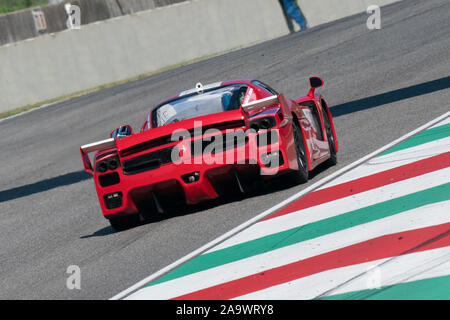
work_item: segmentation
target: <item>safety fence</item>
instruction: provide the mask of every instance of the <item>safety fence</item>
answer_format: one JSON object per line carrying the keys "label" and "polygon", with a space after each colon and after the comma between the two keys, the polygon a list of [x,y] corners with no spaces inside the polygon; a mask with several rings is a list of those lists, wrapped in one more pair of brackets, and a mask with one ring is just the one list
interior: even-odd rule
{"label": "safety fence", "polygon": [[80,24],[83,25],[112,18],[152,9],[186,1],[188,0],[73,0],[71,1],[65,1],[59,4],[33,8],[7,14],[0,15],[0,45],[36,37],[43,34],[58,32],[67,29],[67,23],[68,17],[65,6],[68,3],[78,6],[82,12]]}

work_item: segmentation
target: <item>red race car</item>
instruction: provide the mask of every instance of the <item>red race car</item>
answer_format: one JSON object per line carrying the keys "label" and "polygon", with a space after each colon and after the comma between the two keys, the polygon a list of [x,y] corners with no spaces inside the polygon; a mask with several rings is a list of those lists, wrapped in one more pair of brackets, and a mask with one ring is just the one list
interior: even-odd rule
{"label": "red race car", "polygon": [[[176,204],[178,199],[185,204],[194,204],[218,197],[233,185],[235,189],[244,192],[248,184],[255,179],[269,179],[287,173],[299,183],[306,182],[310,171],[327,160],[332,166],[337,160],[338,145],[331,114],[326,102],[315,90],[324,84],[321,78],[311,77],[309,94],[292,101],[258,80],[237,80],[206,85],[197,84],[196,88],[181,93],[160,103],[151,109],[139,133],[133,133],[131,126],[125,125],[113,131],[107,140],[85,145],[80,148],[85,170],[93,175],[100,204],[104,215],[115,230],[122,230],[138,219],[142,220],[154,214],[161,214],[168,205]],[[92,161],[88,155],[96,151]]]}

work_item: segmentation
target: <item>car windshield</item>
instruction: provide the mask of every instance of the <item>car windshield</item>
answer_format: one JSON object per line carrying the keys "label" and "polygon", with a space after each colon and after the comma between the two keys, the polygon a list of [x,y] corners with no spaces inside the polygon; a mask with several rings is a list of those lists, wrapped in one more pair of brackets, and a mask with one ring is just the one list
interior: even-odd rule
{"label": "car windshield", "polygon": [[239,109],[247,91],[247,85],[232,85],[207,91],[201,94],[196,94],[170,101],[170,102],[160,106],[153,111],[153,127],[158,127],[170,124],[176,122],[201,116]]}

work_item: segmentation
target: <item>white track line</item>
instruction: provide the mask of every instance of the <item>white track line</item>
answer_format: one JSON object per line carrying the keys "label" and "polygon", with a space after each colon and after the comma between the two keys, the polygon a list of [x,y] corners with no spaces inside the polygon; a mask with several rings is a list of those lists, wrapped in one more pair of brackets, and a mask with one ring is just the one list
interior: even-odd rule
{"label": "white track line", "polygon": [[190,260],[200,255],[213,247],[263,219],[299,198],[329,182],[352,169],[358,166],[368,160],[382,153],[409,138],[437,124],[450,116],[450,111],[433,120],[413,131],[399,138],[379,149],[328,176],[306,188],[300,192],[292,196],[275,206],[265,211],[221,236],[212,241],[157,272],[145,278],[134,285],[111,298],[111,300],[123,299],[156,279],[164,275]]}
{"label": "white track line", "polygon": [[438,225],[449,222],[450,201],[432,204],[356,226],[271,251],[206,270],[144,288],[127,298],[132,299],[160,299],[165,300],[234,280],[316,256],[382,236]]}
{"label": "white track line", "polygon": [[431,127],[430,126],[430,130],[432,128],[434,128],[448,124],[450,124],[450,117],[437,124]]}

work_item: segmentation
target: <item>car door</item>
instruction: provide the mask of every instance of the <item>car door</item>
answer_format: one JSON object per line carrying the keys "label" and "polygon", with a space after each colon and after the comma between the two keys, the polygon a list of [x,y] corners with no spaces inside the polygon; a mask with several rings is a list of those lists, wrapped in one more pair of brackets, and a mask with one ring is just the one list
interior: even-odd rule
{"label": "car door", "polygon": [[320,112],[315,102],[312,100],[300,103],[300,106],[311,127],[310,132],[310,136],[312,141],[311,148],[312,158],[313,162],[321,161],[329,156],[329,150],[328,144],[325,140],[325,136],[322,124],[320,117]]}

